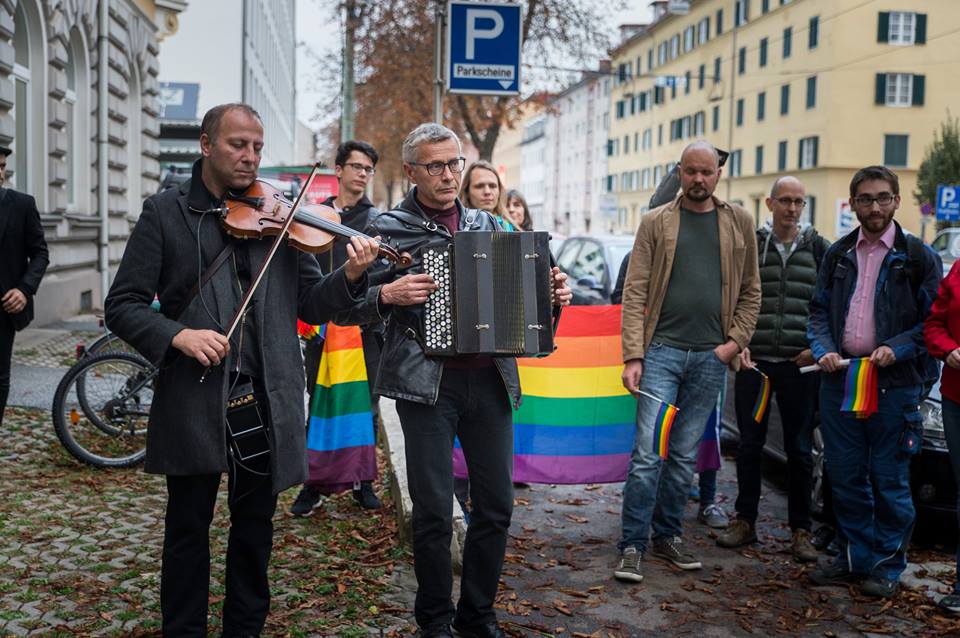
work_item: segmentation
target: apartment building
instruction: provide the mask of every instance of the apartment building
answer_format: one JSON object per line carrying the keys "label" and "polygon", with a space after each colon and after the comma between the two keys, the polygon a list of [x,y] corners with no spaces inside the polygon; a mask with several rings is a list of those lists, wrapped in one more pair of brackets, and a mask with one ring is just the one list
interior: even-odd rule
{"label": "apartment building", "polygon": [[606,191],[617,198],[617,229],[633,233],[657,184],[689,142],[702,138],[731,153],[716,195],[742,204],[761,224],[769,217],[764,202],[774,178],[791,173],[806,183],[809,198],[804,217],[832,240],[857,224],[844,206],[850,178],[860,166],[884,163],[900,175],[902,202],[897,218],[909,231],[920,234],[920,208],[913,196],[919,164],[939,125],[947,117],[960,65],[960,14],[953,0],[691,0],[686,16],[667,13],[667,2],[655,2],[656,21],[622,43],[613,53],[614,86],[612,90]]}

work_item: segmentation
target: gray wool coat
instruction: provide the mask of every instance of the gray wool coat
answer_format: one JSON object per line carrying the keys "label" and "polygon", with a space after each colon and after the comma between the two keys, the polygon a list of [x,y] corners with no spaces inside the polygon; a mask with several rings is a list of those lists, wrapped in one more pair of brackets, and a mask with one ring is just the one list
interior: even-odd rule
{"label": "gray wool coat", "polygon": [[[234,313],[236,277],[233,261],[228,259],[179,317],[175,316],[205,267],[198,264],[198,246],[202,246],[203,264],[212,263],[226,243],[218,216],[190,211],[187,202],[190,182],[148,198],[127,245],[115,279],[105,303],[107,327],[160,367],[149,420],[145,472],[169,475],[189,475],[227,472],[225,413],[228,377],[222,365],[214,368],[201,385],[202,365],[171,347],[172,338],[184,328],[220,330],[213,319],[227,327]],[[314,257],[284,244],[278,251],[254,296],[258,341],[271,424],[273,492],[303,483],[307,475],[305,447],[304,374],[296,327],[297,317],[313,325],[330,320],[334,314],[361,301],[367,289],[366,276],[358,285],[350,286],[342,268],[324,277]],[[256,274],[268,251],[271,240],[250,240],[250,268]],[[149,308],[155,294],[160,298],[160,313]]]}

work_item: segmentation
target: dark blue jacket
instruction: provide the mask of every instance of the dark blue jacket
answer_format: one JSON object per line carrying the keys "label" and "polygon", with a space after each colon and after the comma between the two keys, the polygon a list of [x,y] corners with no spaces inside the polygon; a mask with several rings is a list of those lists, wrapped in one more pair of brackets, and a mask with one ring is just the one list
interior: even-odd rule
{"label": "dark blue jacket", "polygon": [[[942,276],[942,263],[940,257],[926,245],[917,251],[918,263],[908,265],[907,239],[900,226],[896,222],[894,245],[883,261],[877,278],[874,313],[877,344],[890,347],[896,357],[896,363],[879,371],[879,387],[919,385],[935,372],[928,369],[931,361],[927,354],[922,332],[924,320],[928,316]],[[856,244],[859,228],[832,245],[825,255],[811,303],[807,335],[814,358],[818,360],[827,353],[834,352],[847,356],[840,348],[850,303],[858,278]],[[915,291],[911,279],[912,275],[920,282]],[[923,276],[912,274],[912,268],[919,268]]]}

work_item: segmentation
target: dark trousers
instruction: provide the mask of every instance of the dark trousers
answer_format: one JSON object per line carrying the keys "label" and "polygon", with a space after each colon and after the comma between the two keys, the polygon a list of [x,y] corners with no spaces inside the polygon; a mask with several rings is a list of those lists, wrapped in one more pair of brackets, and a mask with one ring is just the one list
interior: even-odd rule
{"label": "dark trousers", "polygon": [[[221,478],[220,474],[167,477],[168,501],[166,513],[161,580],[161,606],[163,622],[163,636],[174,638],[206,638],[210,570],[209,532]],[[229,477],[230,509],[230,527],[226,560],[226,595],[223,610],[223,637],[256,636],[261,632],[269,610],[270,596],[267,569],[272,546],[273,527],[272,520],[277,501],[269,476],[259,476],[238,468]],[[263,472],[268,463],[262,461],[255,469]]]}
{"label": "dark trousers", "polygon": [[15,334],[15,330],[12,323],[6,314],[0,309],[0,425],[3,421],[3,415],[9,394],[12,352]]}
{"label": "dark trousers", "polygon": [[794,362],[769,362],[757,361],[757,367],[770,378],[772,391],[770,403],[760,424],[754,420],[753,412],[761,387],[762,377],[754,370],[743,370],[737,373],[735,380],[735,406],[740,439],[736,457],[737,475],[739,493],[736,502],[737,517],[752,523],[756,522],[761,491],[761,470],[763,451],[767,435],[769,418],[775,395],[783,431],[784,449],[786,453],[789,479],[788,502],[789,526],[794,530],[811,528],[810,501],[811,497],[813,464],[811,455],[814,405],[816,400],[816,382],[813,374],[802,375]]}
{"label": "dark trousers", "polygon": [[459,437],[470,475],[471,518],[464,547],[460,597],[456,612],[458,623],[467,626],[496,622],[493,602],[497,592],[513,507],[512,465],[513,445],[512,414],[504,384],[496,367],[468,370],[444,369],[437,405],[426,405],[398,399],[396,404],[405,438],[405,452],[410,494],[413,502],[412,516],[414,563],[418,584],[415,606],[416,621],[423,628],[453,621],[454,607],[451,599],[453,579],[450,552],[452,525],[453,475],[451,458],[455,436]]}

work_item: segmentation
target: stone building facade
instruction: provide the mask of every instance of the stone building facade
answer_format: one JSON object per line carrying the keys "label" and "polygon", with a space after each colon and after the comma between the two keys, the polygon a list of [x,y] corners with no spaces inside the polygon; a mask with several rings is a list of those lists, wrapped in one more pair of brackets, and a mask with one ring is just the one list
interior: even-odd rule
{"label": "stone building facade", "polygon": [[[13,148],[8,186],[35,196],[52,256],[50,266],[36,299],[37,325],[100,306],[108,284],[121,256],[129,233],[140,213],[143,197],[156,192],[159,181],[158,58],[160,40],[177,29],[178,14],[187,7],[186,0],[0,0],[0,144]],[[101,84],[101,48],[106,47],[105,81]],[[106,125],[101,127],[100,102],[106,102]],[[102,22],[106,22],[105,41],[100,40]]]}

